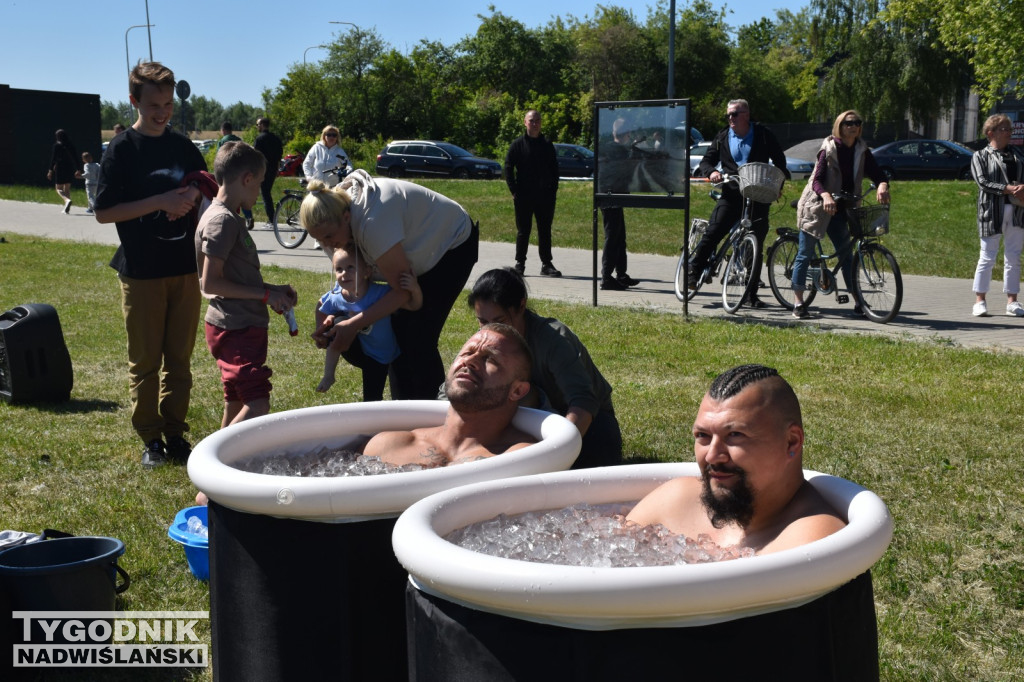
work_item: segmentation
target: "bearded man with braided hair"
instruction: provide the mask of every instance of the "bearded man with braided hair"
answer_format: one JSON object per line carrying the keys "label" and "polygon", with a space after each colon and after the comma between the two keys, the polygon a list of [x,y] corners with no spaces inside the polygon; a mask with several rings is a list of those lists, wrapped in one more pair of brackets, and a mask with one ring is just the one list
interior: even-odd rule
{"label": "bearded man with braided hair", "polygon": [[682,477],[666,482],[644,497],[629,514],[626,520],[642,525],[662,524],[672,532],[694,538],[704,533],[720,546],[739,546],[763,554],[799,546],[834,533],[847,523],[804,478],[802,466],[804,435],[799,402],[791,386],[772,368],[759,365],[741,365],[718,376],[704,396],[693,427],[694,452],[702,477]]}

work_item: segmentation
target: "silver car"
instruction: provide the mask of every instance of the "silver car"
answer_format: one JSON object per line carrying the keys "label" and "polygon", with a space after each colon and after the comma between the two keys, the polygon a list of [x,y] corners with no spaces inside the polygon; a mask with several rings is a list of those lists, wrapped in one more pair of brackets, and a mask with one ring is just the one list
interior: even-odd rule
{"label": "silver car", "polygon": [[[813,162],[798,159],[786,156],[787,167],[790,172],[793,179],[806,179],[810,177],[813,172],[814,166]],[[690,167],[691,177],[695,172],[703,157],[711,145],[711,142],[699,142],[690,148]]]}

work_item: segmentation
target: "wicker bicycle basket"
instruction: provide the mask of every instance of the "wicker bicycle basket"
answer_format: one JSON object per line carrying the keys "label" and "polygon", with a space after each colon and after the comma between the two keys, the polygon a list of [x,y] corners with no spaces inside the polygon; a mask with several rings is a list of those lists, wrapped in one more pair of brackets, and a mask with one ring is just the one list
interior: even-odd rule
{"label": "wicker bicycle basket", "polygon": [[865,237],[880,236],[889,233],[889,205],[883,204],[877,204],[855,208],[850,211],[851,217],[849,228],[852,238],[859,239]]}
{"label": "wicker bicycle basket", "polygon": [[741,194],[745,197],[759,203],[771,203],[779,197],[782,184],[785,179],[784,173],[778,168],[770,164],[758,162],[752,162],[739,167],[738,174]]}

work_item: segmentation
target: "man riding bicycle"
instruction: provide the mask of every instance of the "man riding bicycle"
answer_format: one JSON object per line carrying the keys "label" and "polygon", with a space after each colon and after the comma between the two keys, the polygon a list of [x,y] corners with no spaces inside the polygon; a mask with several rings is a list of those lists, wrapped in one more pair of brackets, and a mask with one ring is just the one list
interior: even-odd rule
{"label": "man riding bicycle", "polygon": [[[760,124],[751,122],[749,105],[746,100],[738,99],[729,102],[727,106],[728,127],[717,133],[694,176],[707,177],[713,184],[722,182],[723,174],[734,175],[740,166],[750,162],[771,162],[783,172],[788,180],[791,176],[786,165],[785,155],[777,139],[772,132]],[[688,281],[689,288],[696,288],[696,280],[721,241],[740,218],[745,201],[737,187],[725,184],[709,219],[709,225],[694,253],[690,254]],[[753,231],[763,247],[769,227],[768,220],[769,205],[755,202],[752,207]],[[762,308],[766,304],[758,298],[755,291],[751,292],[748,303],[752,308]],[[760,278],[760,273],[754,273],[754,281]]]}

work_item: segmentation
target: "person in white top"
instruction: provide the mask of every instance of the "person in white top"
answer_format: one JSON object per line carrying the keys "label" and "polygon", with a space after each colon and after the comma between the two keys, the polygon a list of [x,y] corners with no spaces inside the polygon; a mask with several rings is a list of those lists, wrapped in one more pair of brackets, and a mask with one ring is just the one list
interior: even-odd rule
{"label": "person in white top", "polygon": [[322,132],[321,139],[311,147],[303,162],[303,171],[307,181],[319,180],[329,187],[336,185],[339,180],[339,176],[328,172],[341,167],[345,167],[350,165],[347,153],[339,144],[340,136],[338,128],[333,125],[326,125]]}
{"label": "person in white top", "polygon": [[[336,189],[327,189],[319,180],[310,183],[299,213],[304,229],[327,249],[345,248],[352,242],[377,277],[391,285],[391,291],[363,312],[334,324],[332,346],[341,352],[350,347],[360,330],[389,314],[401,354],[391,365],[389,375],[392,399],[434,399],[445,376],[444,365],[437,346],[445,321],[466,284],[478,254],[479,229],[459,203],[419,185],[389,178],[374,178],[361,169],[352,171]],[[401,274],[410,271],[416,276],[423,294],[423,306],[416,311],[399,309],[410,297],[401,285]]]}

